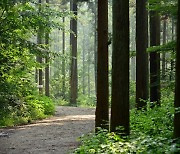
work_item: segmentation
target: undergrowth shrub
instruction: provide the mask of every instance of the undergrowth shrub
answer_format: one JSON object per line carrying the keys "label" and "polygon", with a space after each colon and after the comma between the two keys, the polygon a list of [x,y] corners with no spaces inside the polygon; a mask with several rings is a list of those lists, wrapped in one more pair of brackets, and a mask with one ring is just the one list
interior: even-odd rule
{"label": "undergrowth shrub", "polygon": [[96,105],[96,98],[94,97],[89,97],[86,95],[81,94],[81,96],[80,94],[77,100],[77,106],[86,107],[95,107]]}
{"label": "undergrowth shrub", "polygon": [[12,106],[8,105],[8,107],[0,110],[0,125],[1,127],[6,126],[12,126],[20,124],[25,124],[37,119],[42,119],[48,116],[49,115],[53,115],[55,111],[55,106],[53,102],[50,98],[43,96],[29,95],[31,96],[27,96],[24,101],[20,100],[17,103],[16,101],[16,105]]}
{"label": "undergrowth shrub", "polygon": [[172,89],[164,89],[162,92],[161,107],[155,106],[154,108],[150,108],[151,104],[149,101],[148,104],[147,110],[141,111],[137,111],[136,109],[132,109],[130,118],[131,134],[127,137],[123,137],[116,133],[111,133],[106,130],[99,130],[97,134],[92,133],[85,135],[80,138],[81,146],[74,151],[74,153],[79,154],[91,154],[95,153],[102,154],[100,153],[109,154],[118,154],[139,153],[162,154],[167,153],[169,154],[174,153],[180,153],[180,139],[173,139],[173,127],[174,111],[173,102],[174,102],[173,98],[174,94],[173,95]]}

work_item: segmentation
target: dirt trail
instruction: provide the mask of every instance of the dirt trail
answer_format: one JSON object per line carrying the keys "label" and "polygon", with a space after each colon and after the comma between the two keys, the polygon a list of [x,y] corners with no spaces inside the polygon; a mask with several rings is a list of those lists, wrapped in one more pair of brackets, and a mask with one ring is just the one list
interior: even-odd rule
{"label": "dirt trail", "polygon": [[34,124],[27,125],[23,126],[19,126],[14,128],[8,129],[0,129],[0,154],[65,154],[70,152],[71,150],[76,148],[79,144],[77,140],[78,137],[93,130],[94,128],[94,118],[95,118],[94,114],[95,110],[93,109],[70,107],[57,107],[56,116],[40,121],[38,121]]}

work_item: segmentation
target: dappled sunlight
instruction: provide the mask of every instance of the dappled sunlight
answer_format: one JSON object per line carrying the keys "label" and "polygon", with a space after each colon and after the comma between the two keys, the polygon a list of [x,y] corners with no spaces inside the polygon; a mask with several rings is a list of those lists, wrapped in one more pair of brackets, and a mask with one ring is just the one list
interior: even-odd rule
{"label": "dappled sunlight", "polygon": [[72,116],[56,117],[52,117],[54,118],[47,119],[40,121],[39,121],[36,123],[23,126],[20,126],[15,129],[19,129],[20,130],[27,129],[27,127],[43,126],[49,126],[53,125],[51,126],[57,125],[61,126],[68,122],[77,121],[78,124],[78,121],[84,121],[93,120],[95,119],[95,115],[72,115]]}
{"label": "dappled sunlight", "polygon": [[53,151],[59,154],[59,153],[68,151],[72,148],[76,148],[79,144],[79,142],[77,142],[77,138],[83,134],[89,133],[89,132],[93,131],[95,126],[94,121],[95,117],[94,110],[83,108],[57,107],[56,116],[52,117],[42,120],[38,120],[31,124],[14,127],[12,128],[0,129],[0,132],[3,132],[4,136],[0,137],[0,143],[2,143],[0,146],[0,152],[5,151],[15,153],[46,153],[48,150],[50,154]]}

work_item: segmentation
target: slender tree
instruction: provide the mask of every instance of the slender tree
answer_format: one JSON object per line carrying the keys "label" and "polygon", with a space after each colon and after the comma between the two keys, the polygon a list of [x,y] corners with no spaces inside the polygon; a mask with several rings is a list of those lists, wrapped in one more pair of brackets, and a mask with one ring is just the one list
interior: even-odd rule
{"label": "slender tree", "polygon": [[138,109],[144,108],[146,105],[146,100],[148,100],[148,55],[146,51],[148,42],[148,16],[146,6],[147,0],[136,0],[136,105]]}
{"label": "slender tree", "polygon": [[[166,67],[165,68],[166,64],[166,53],[164,53],[166,52],[162,53],[162,79],[164,80],[165,79],[165,75]],[[163,21],[163,44],[166,44],[167,34],[167,24],[166,17]]]}
{"label": "slender tree", "polygon": [[[49,71],[50,68],[49,63],[49,53],[45,59],[46,66],[45,71],[45,94],[46,96],[50,96],[49,81],[50,74]],[[45,35],[45,43],[48,47],[49,43],[49,32],[47,31]],[[46,3],[49,4],[49,0],[46,0]]]}
{"label": "slender tree", "polygon": [[97,95],[97,0],[95,0],[94,14],[95,18],[94,31],[94,67],[95,81],[95,92]]}
{"label": "slender tree", "polygon": [[[43,71],[44,70],[40,69],[36,72],[38,72],[38,80],[39,94],[42,94],[43,92]],[[41,24],[40,22],[39,29],[37,35],[37,44],[41,45],[43,42],[42,38],[43,34],[43,29]],[[43,60],[41,56],[37,56],[37,62],[41,64],[43,63]],[[39,10],[40,13],[41,11],[42,7],[41,9],[42,1],[40,0],[38,0]]]}
{"label": "slender tree", "polygon": [[[66,84],[65,83],[66,77],[65,66],[66,68],[65,59],[65,29],[63,29],[62,34],[62,49],[63,53],[62,68],[62,73],[63,77],[62,80],[63,84],[62,82],[62,88],[63,98],[65,99]],[[63,21],[64,26],[65,24],[65,17],[63,17],[62,19]]]}
{"label": "slender tree", "polygon": [[111,131],[116,131],[117,127],[123,127],[122,133],[127,134],[125,135],[129,134],[129,81],[129,0],[113,0],[113,45],[112,66],[112,87],[111,118]]}
{"label": "slender tree", "polygon": [[179,91],[180,87],[180,0],[178,0],[178,19],[177,34],[177,46],[176,61],[176,79],[175,94],[175,110],[174,125],[174,135],[176,138],[180,138],[180,89]]}
{"label": "slender tree", "polygon": [[[170,77],[170,81],[174,80],[173,79],[174,66],[175,64],[174,59],[171,58],[171,68]],[[174,41],[174,30],[175,28],[174,21],[172,18],[172,28],[171,33],[172,37],[172,41]],[[173,51],[174,53],[174,50]]]}
{"label": "slender tree", "polygon": [[89,45],[88,46],[88,56],[87,54],[88,58],[88,67],[87,65],[88,73],[88,97],[90,97],[91,90],[90,79],[90,61],[91,63],[90,54],[90,50],[91,52]]}
{"label": "slender tree", "polygon": [[[160,53],[155,52],[151,52],[150,55],[150,101],[153,102],[152,108],[155,104],[160,105]],[[157,12],[155,11],[150,11],[150,46],[156,46],[160,45],[160,18]]]}
{"label": "slender tree", "polygon": [[83,52],[82,56],[83,62],[83,79],[82,83],[83,87],[82,86],[83,90],[83,94],[85,95],[85,40],[86,38],[85,27],[83,27],[83,42],[82,40],[83,45],[82,43],[83,51],[81,52]]}
{"label": "slender tree", "polygon": [[[74,18],[72,18],[70,22],[70,28],[72,32],[70,35],[70,39],[71,53],[72,58],[71,62],[71,66],[70,83],[70,103],[76,105],[77,103],[77,88],[78,84],[77,69],[77,20]],[[77,16],[77,0],[71,0],[70,3],[70,8],[74,15]]]}
{"label": "slender tree", "polygon": [[109,114],[109,105],[108,99],[109,95],[108,86],[108,0],[99,0],[98,3],[98,45],[97,72],[97,98],[96,113],[95,126],[98,127],[107,128],[108,130]]}

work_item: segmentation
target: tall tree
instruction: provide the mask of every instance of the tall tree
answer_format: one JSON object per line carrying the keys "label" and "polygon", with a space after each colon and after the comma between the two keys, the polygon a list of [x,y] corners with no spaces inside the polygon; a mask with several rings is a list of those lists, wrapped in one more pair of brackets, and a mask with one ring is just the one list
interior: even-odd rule
{"label": "tall tree", "polygon": [[111,118],[111,131],[116,131],[116,128],[120,126],[124,128],[123,129],[121,133],[128,134],[129,134],[129,81],[129,0],[113,0],[113,45],[112,66],[112,87]]}
{"label": "tall tree", "polygon": [[94,15],[95,19],[93,20],[95,20],[94,29],[94,67],[95,81],[95,93],[97,93],[97,0],[95,0],[94,4],[95,2],[94,9]]}
{"label": "tall tree", "polygon": [[[38,72],[38,80],[39,94],[42,94],[43,92],[43,71],[41,67],[37,72]],[[41,45],[43,42],[43,38],[42,40],[43,34],[43,29],[41,23],[39,25],[39,29],[37,35],[37,44]],[[41,64],[43,63],[43,60],[41,56],[37,56],[37,62]],[[38,0],[39,10],[40,13],[42,9],[42,8],[41,4],[42,6],[42,0]]]}
{"label": "tall tree", "polygon": [[[87,54],[88,58],[88,61],[87,59],[88,65],[87,67],[88,71],[88,97],[90,97],[91,90],[90,79],[90,66],[91,64],[90,53],[91,50],[88,44],[88,56]],[[89,42],[89,41],[88,40],[88,42]]]}
{"label": "tall tree", "polygon": [[[45,94],[46,96],[50,96],[49,81],[50,74],[49,71],[50,66],[49,65],[49,53],[45,59],[46,66],[45,71]],[[48,47],[49,43],[49,32],[47,31],[45,35],[45,43]],[[46,3],[49,4],[49,0],[46,0]]]}
{"label": "tall tree", "polygon": [[[173,79],[173,75],[175,62],[173,58],[171,58],[171,66],[170,77],[170,81],[174,80]],[[173,18],[172,19],[172,28],[171,33],[172,37],[172,41],[174,41],[174,37],[175,25]],[[174,50],[173,51],[174,53]]]}
{"label": "tall tree", "polygon": [[96,113],[95,126],[98,127],[107,128],[108,130],[109,114],[109,103],[108,99],[109,95],[108,84],[108,0],[99,0],[98,3],[98,49],[97,68],[97,98]]}
{"label": "tall tree", "polygon": [[83,52],[82,56],[83,62],[83,79],[82,83],[83,87],[82,86],[83,90],[83,94],[85,95],[85,40],[86,38],[85,27],[83,27],[83,39],[82,44],[83,42],[82,46],[83,50],[82,52]]}
{"label": "tall tree", "polygon": [[[63,29],[62,34],[62,49],[63,53],[62,68],[62,76],[63,74],[62,83],[63,81],[62,86],[62,90],[63,98],[65,99],[66,84],[65,83],[66,77],[65,66],[66,68],[65,59],[65,29]],[[63,21],[63,25],[65,25],[65,19],[64,15],[62,19]]]}
{"label": "tall tree", "polygon": [[[162,79],[164,80],[165,79],[165,75],[166,67],[165,68],[166,64],[166,53],[164,53],[166,52],[162,53]],[[166,17],[163,21],[163,44],[166,44],[167,34],[167,24]]]}
{"label": "tall tree", "polygon": [[[78,84],[77,69],[77,20],[75,18],[71,18],[70,24],[70,28],[72,32],[70,35],[70,39],[71,55],[72,57],[71,62],[71,66],[70,83],[70,103],[76,105],[77,103],[77,88]],[[76,17],[77,15],[77,0],[71,0],[70,3],[70,9]]]}
{"label": "tall tree", "polygon": [[148,43],[148,16],[146,7],[147,1],[148,0],[136,0],[136,105],[138,109],[144,108],[146,105],[146,100],[148,100],[148,55],[146,51]]}
{"label": "tall tree", "polygon": [[180,137],[180,89],[179,91],[180,87],[180,0],[178,0],[178,19],[177,34],[177,46],[176,61],[176,79],[175,94],[175,110],[174,125],[174,135],[177,139],[178,138]]}
{"label": "tall tree", "polygon": [[[151,52],[150,55],[150,101],[153,102],[154,102],[152,106],[154,106],[156,101],[157,106],[158,105],[160,105],[160,53],[155,52]],[[151,12],[150,10],[150,46],[156,46],[160,45],[160,17],[157,11],[152,10]]]}

